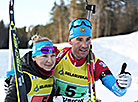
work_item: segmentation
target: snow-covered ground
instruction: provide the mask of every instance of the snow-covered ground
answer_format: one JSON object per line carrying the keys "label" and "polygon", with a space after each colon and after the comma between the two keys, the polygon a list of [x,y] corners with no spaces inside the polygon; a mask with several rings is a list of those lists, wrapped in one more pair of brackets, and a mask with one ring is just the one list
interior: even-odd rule
{"label": "snow-covered ground", "polygon": [[[129,71],[132,75],[133,79],[132,80],[132,84],[130,88],[128,90],[126,94],[122,97],[118,97],[116,96],[102,85],[100,81],[97,81],[96,84],[96,90],[97,98],[101,99],[102,101],[103,102],[138,102],[138,32],[136,32],[131,34],[125,35],[110,37],[108,37],[100,38],[92,40],[93,50],[96,56],[97,57],[103,60],[108,66],[114,75],[115,76],[120,73],[122,64],[126,61],[127,65],[126,71]],[[5,77],[5,73],[7,72],[8,68],[8,50],[0,50],[0,69],[1,67],[0,80],[0,101],[3,102],[4,100],[5,95],[3,82]],[[55,45],[59,48],[67,46],[71,46],[67,43],[62,43],[64,44],[57,44]],[[21,56],[26,52],[29,50],[20,50]]]}

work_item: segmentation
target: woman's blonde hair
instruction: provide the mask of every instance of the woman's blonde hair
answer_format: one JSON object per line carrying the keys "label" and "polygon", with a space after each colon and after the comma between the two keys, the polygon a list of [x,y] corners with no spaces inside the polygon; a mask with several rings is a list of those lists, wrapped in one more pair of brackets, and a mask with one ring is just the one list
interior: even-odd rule
{"label": "woman's blonde hair", "polygon": [[36,34],[32,36],[31,39],[33,42],[33,44],[37,42],[46,41],[51,41],[52,42],[49,38],[45,37],[44,37]]}
{"label": "woman's blonde hair", "polygon": [[[32,36],[32,38],[31,38],[33,42],[32,51],[32,57],[36,57],[35,56],[46,54],[40,51],[42,47],[50,46],[53,47],[53,43],[52,42],[49,38],[41,36],[36,34],[37,35]],[[55,52],[52,52],[52,54],[55,54]],[[38,49],[39,49],[39,50],[38,51]]]}

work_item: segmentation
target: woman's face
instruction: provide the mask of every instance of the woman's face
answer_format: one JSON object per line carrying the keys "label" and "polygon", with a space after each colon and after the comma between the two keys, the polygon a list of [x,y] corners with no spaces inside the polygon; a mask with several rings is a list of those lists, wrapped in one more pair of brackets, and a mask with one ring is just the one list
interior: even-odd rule
{"label": "woman's face", "polygon": [[50,71],[54,66],[56,62],[56,56],[53,54],[47,54],[43,55],[40,55],[33,58],[32,57],[33,61],[36,61],[37,65],[47,71]]}

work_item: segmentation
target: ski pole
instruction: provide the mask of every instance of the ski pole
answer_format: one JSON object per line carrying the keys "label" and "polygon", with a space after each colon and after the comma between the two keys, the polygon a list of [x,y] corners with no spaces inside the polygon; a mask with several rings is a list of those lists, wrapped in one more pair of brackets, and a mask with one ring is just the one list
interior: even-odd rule
{"label": "ski pole", "polygon": [[87,59],[87,69],[88,81],[88,88],[89,98],[89,102],[91,102],[91,86],[90,73],[90,56],[88,54]]}
{"label": "ski pole", "polygon": [[95,79],[94,75],[95,63],[93,57],[92,50],[92,46],[91,44],[90,51],[90,63],[91,67],[90,68],[92,79],[92,86],[93,92],[94,102],[96,102],[96,96],[95,85],[95,81],[94,77]]}
{"label": "ski pole", "polygon": [[9,33],[11,36],[12,46],[13,60],[14,64],[15,78],[16,84],[17,98],[18,102],[28,102],[27,98],[26,89],[24,81],[22,68],[20,56],[19,51],[17,39],[16,28],[15,28],[14,13],[14,0],[10,0],[9,7],[10,22],[9,29]]}
{"label": "ski pole", "polygon": [[[88,73],[91,73],[92,79],[92,86],[93,92],[94,102],[96,102],[96,97],[95,84],[94,76],[94,72],[93,68],[95,67],[94,64],[95,63],[93,59],[92,50],[92,44],[90,47],[89,55],[88,53],[87,60],[88,64],[87,65],[88,75],[88,80],[89,94],[89,102],[91,102],[91,83],[90,85],[91,80],[89,78],[90,78],[90,74]],[[95,13],[96,5],[92,4],[88,4],[88,1],[86,0],[86,10],[88,10],[88,14],[87,19],[90,20],[91,14],[91,10],[93,14]]]}
{"label": "ski pole", "polygon": [[88,14],[87,19],[91,20],[90,19],[91,15],[91,11],[94,15],[96,12],[96,5],[92,4],[88,4],[88,1],[86,0],[86,10],[88,10]]}

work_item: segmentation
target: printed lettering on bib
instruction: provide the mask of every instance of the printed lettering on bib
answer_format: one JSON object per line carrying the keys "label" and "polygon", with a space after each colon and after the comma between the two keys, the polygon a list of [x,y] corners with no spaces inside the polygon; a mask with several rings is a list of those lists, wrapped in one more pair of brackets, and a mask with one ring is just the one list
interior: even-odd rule
{"label": "printed lettering on bib", "polygon": [[59,87],[63,87],[61,88],[60,89],[60,94],[62,94],[64,96],[76,98],[76,97],[79,98],[84,96],[87,92],[88,86],[84,86],[72,84],[64,82],[62,82],[58,80],[56,81],[57,85],[57,89]]}

